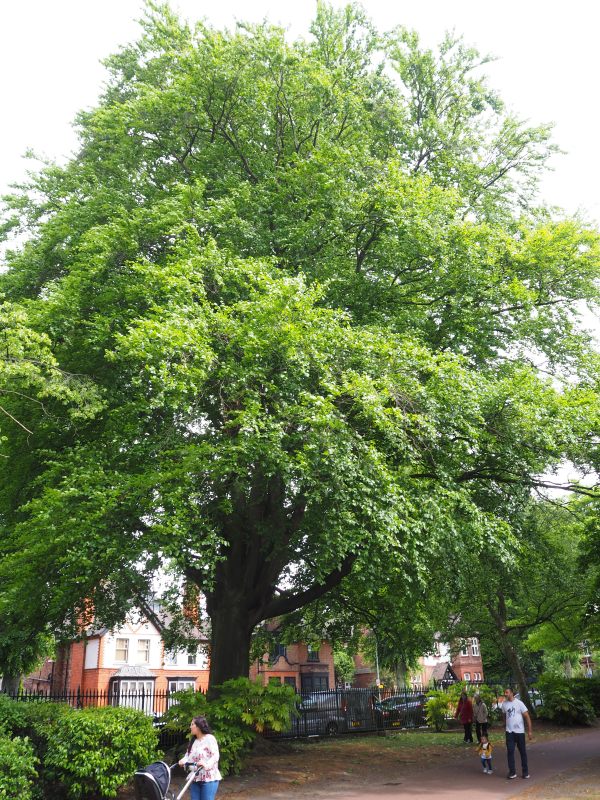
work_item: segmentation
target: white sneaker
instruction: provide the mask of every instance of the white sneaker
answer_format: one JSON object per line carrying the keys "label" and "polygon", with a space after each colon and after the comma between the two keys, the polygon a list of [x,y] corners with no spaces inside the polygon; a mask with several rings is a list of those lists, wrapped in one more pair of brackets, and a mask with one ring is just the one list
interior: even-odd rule
{"label": "white sneaker", "polygon": [[488,772],[487,768],[484,768],[483,771],[484,774],[487,774]]}

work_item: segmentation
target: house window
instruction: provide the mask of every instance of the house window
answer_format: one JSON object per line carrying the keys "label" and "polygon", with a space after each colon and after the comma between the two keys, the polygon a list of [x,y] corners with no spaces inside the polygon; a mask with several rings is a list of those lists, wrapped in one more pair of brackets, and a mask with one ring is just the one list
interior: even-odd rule
{"label": "house window", "polygon": [[312,662],[320,662],[320,657],[319,648],[314,648],[310,645],[308,645],[307,661]]}
{"label": "house window", "polygon": [[469,654],[468,645],[465,643],[464,643],[460,652],[460,655],[463,656],[468,656]]}
{"label": "house window", "polygon": [[472,655],[475,656],[479,656],[480,654],[479,643],[477,638],[472,638],[471,643],[472,651]]}
{"label": "house window", "polygon": [[317,674],[307,673],[301,675],[301,691],[324,691],[329,689],[329,678],[327,674]]}
{"label": "house window", "polygon": [[474,678],[473,678],[475,682],[479,682],[482,680],[481,675],[481,673],[477,672],[474,673]]}
{"label": "house window", "polygon": [[154,702],[154,680],[120,680],[113,683],[113,705],[116,705],[138,709],[147,713],[152,713]]}
{"label": "house window", "polygon": [[188,665],[196,666],[197,662],[197,650],[189,650],[187,656],[187,661]]}
{"label": "house window", "polygon": [[141,664],[145,664],[149,663],[150,659],[150,639],[139,639],[137,646],[137,663]]}
{"label": "house window", "polygon": [[465,672],[463,677],[464,681],[468,682],[471,680],[471,676],[470,672]]}
{"label": "house window", "polygon": [[281,657],[287,660],[287,650],[286,646],[279,642],[275,642],[272,647],[269,657],[270,663],[274,663]]}
{"label": "house window", "polygon": [[129,639],[125,638],[117,638],[116,641],[115,659],[117,662],[121,662],[128,663]]}
{"label": "house window", "polygon": [[284,677],[284,684],[289,685],[296,689],[296,678],[293,676],[286,676],[288,677]]}
{"label": "house window", "polygon": [[177,651],[165,651],[164,656],[164,664],[167,666],[177,666]]}
{"label": "house window", "polygon": [[195,689],[195,679],[176,679],[168,681],[168,688],[169,692],[183,691],[190,689]]}
{"label": "house window", "polygon": [[281,678],[276,676],[272,676],[270,677],[269,678],[269,684],[272,684],[281,685]]}

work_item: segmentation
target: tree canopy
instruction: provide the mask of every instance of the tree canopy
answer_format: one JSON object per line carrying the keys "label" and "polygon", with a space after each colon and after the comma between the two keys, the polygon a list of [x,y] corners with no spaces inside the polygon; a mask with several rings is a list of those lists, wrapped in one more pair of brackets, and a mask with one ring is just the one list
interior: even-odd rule
{"label": "tree canopy", "polygon": [[511,547],[505,508],[518,503],[567,457],[583,471],[592,470],[598,431],[597,358],[579,318],[583,307],[597,304],[600,244],[597,232],[579,219],[559,218],[534,204],[536,181],[553,150],[547,126],[531,128],[510,115],[483,75],[484,58],[451,36],[434,52],[420,48],[417,36],[401,28],[381,35],[355,6],[338,11],[320,3],[308,38],[288,41],[283,30],[266,24],[226,30],[181,24],[168,8],[149,5],[140,39],[107,60],[109,79],[96,109],[79,114],[80,151],[66,166],[49,165],[7,200],[5,229],[28,235],[25,245],[9,253],[0,288],[9,301],[26,305],[30,327],[51,344],[52,357],[64,373],[84,376],[99,397],[93,415],[67,428],[39,416],[17,393],[6,397],[5,410],[33,433],[17,430],[2,444],[0,616],[17,607],[23,623],[60,631],[77,628],[92,606],[99,621],[113,625],[134,604],[145,608],[158,570],[203,591],[211,621],[211,683],[247,673],[251,631],[261,620],[295,610],[321,597],[351,574],[422,586],[435,559],[455,563]]}

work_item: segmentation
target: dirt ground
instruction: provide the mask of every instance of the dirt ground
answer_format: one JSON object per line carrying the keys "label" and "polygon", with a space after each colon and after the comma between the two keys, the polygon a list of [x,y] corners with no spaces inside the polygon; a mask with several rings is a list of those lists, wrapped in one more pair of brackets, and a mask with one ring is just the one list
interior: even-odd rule
{"label": "dirt ground", "polygon": [[[286,741],[263,741],[249,756],[242,774],[223,779],[218,796],[232,800],[280,800],[313,791],[338,793],[346,788],[388,787],[391,792],[401,776],[416,775],[434,766],[439,769],[446,762],[464,761],[467,770],[477,757],[474,746],[462,743],[462,731],[455,730],[437,734],[426,731],[395,732],[386,736],[375,735]],[[533,787],[522,796],[532,800],[562,800],[580,798],[600,800],[600,791],[591,794],[587,789],[591,786],[600,787],[600,763],[589,763],[580,774],[579,770],[557,776],[555,794],[537,794],[538,787]],[[538,722],[535,729],[534,744],[577,735],[588,730],[581,728],[558,728],[550,724]],[[503,732],[498,726],[490,735],[491,742],[499,744],[497,751],[504,772]],[[171,788],[180,789],[184,779],[182,775],[174,774]],[[131,790],[120,794],[120,800],[130,800],[133,796]]]}

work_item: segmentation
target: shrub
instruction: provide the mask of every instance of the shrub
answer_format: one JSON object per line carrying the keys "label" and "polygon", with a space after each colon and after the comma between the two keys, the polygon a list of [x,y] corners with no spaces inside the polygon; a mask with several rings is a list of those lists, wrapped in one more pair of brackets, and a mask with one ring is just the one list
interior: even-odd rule
{"label": "shrub", "polygon": [[291,715],[295,712],[297,699],[294,688],[271,684],[264,686],[259,682],[253,682],[245,678],[239,678],[226,682],[218,688],[218,696],[209,702],[203,694],[189,690],[175,694],[177,705],[171,707],[165,715],[168,730],[187,732],[191,718],[202,714],[207,717],[218,741],[220,753],[220,769],[224,774],[240,772],[244,754],[250,747],[258,734],[266,730],[281,731],[289,727]]}
{"label": "shrub", "polygon": [[443,731],[447,726],[447,719],[450,712],[452,700],[450,694],[442,690],[432,690],[427,694],[426,709],[426,717],[428,725],[439,732]]}
{"label": "shrub", "polygon": [[33,748],[28,739],[18,737],[12,738],[5,732],[0,731],[0,800],[32,800],[34,780],[37,776],[36,766],[38,761],[34,754]]}
{"label": "shrub", "polygon": [[26,724],[26,703],[13,700],[5,694],[0,693],[0,727],[8,731],[15,733],[24,728]]}
{"label": "shrub", "polygon": [[157,735],[150,718],[135,709],[107,707],[83,709],[59,716],[49,730],[45,763],[49,779],[53,779],[65,789],[68,797],[77,800],[96,797],[109,798],[116,796],[118,788],[130,780],[133,773],[141,766],[155,759],[157,747]]}
{"label": "shrub", "polygon": [[549,719],[561,724],[569,725],[578,724],[591,724],[595,718],[594,709],[589,700],[576,692],[574,682],[557,676],[546,674],[541,677],[538,683],[538,687],[542,696],[543,704],[538,710],[538,717]]}
{"label": "shrub", "polygon": [[591,678],[577,678],[572,680],[573,691],[576,697],[585,700],[590,703],[593,708],[596,715],[600,717],[600,679],[596,677]]}

